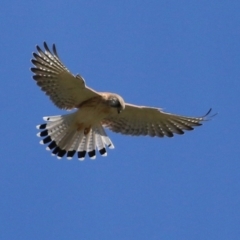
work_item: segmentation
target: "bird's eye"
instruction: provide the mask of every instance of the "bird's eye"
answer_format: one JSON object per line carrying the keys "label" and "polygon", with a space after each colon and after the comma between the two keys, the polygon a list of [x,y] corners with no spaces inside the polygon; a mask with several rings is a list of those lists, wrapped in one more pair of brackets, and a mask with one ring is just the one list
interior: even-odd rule
{"label": "bird's eye", "polygon": [[111,107],[118,108],[122,107],[121,106],[121,105],[118,99],[114,98],[110,100],[110,103]]}

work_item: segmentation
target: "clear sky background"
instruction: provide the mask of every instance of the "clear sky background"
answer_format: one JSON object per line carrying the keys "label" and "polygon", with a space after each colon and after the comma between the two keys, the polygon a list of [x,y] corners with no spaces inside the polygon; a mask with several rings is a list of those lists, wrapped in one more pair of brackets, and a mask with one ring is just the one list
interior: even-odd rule
{"label": "clear sky background", "polygon": [[[27,0],[19,2],[2,0],[1,5],[0,20],[0,71],[1,107],[0,130],[1,134],[0,185],[0,239],[61,239],[75,239],[88,240],[103,239],[126,240],[130,239],[199,240],[238,240],[240,235],[240,145],[239,141],[240,95],[240,1],[198,0],[109,1],[105,0],[99,1],[84,0],[80,1],[33,1]],[[202,116],[212,107],[217,116],[192,132],[173,138],[129,137],[107,131],[115,146],[115,150],[109,150],[106,158],[98,156],[96,160],[85,159],[82,163],[75,158],[71,161],[56,159],[38,142],[36,125],[43,123],[42,116],[64,114],[65,112],[56,108],[36,85],[29,70],[32,65],[30,59],[37,43],[42,46],[43,41],[56,44],[61,59],[74,74],[80,73],[86,80],[87,85],[99,91],[107,91],[119,93],[128,102],[141,105],[160,107],[169,112],[191,116]]]}

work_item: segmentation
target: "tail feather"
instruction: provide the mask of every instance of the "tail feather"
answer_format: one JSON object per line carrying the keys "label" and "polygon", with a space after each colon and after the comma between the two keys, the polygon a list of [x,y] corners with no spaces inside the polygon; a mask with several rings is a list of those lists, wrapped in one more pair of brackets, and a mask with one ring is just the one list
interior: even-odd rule
{"label": "tail feather", "polygon": [[[44,129],[51,129],[59,125],[60,121],[61,122],[63,121],[60,119],[58,119],[54,121],[50,121],[46,120],[44,121],[48,121],[47,125],[46,123],[39,125],[36,126],[36,128],[41,130]],[[44,117],[43,119],[47,118],[48,117]]]}
{"label": "tail feather", "polygon": [[63,119],[62,118],[62,115],[58,115],[54,116],[47,116],[43,117],[44,122],[45,121],[52,122],[59,120]]}
{"label": "tail feather", "polygon": [[107,156],[107,154],[105,146],[105,142],[103,141],[103,137],[100,133],[98,129],[102,127],[101,126],[95,129],[95,131],[96,134],[95,135],[96,146],[99,152],[102,156]]}
{"label": "tail feather", "polygon": [[68,146],[71,146],[71,142],[75,139],[74,138],[76,131],[73,129],[69,130],[71,129],[66,129],[64,133],[62,138],[61,139],[58,143],[58,146],[62,149],[67,149],[71,148]]}
{"label": "tail feather", "polygon": [[73,138],[72,139],[72,144],[70,141],[69,146],[69,151],[73,151],[73,150],[77,151],[78,147],[81,142],[82,139],[84,135],[84,134],[83,130],[82,132],[78,133],[80,132],[76,132]]}
{"label": "tail feather", "polygon": [[85,136],[87,135],[83,135],[83,136],[79,145],[78,150],[77,148],[78,154],[78,159],[80,160],[84,160],[86,154],[86,150],[87,146],[86,148],[87,141],[87,137],[90,135]]}
{"label": "tail feather", "polygon": [[108,136],[107,135],[103,127],[102,126],[100,127],[99,125],[98,130],[99,133],[102,137],[102,139],[104,143],[105,144],[111,149],[115,148],[114,147],[113,143],[112,142]]}
{"label": "tail feather", "polygon": [[84,160],[86,153],[92,159],[96,159],[96,148],[102,156],[107,156],[106,146],[110,148],[114,148],[113,143],[107,135],[104,129],[100,124],[92,127],[88,133],[84,135],[84,128],[80,131],[74,126],[73,121],[76,113],[71,113],[73,114],[46,117],[42,118],[47,122],[36,127],[41,131],[36,135],[43,138],[40,143],[43,144],[48,144],[46,149],[52,151],[52,155],[58,156],[56,157],[60,159],[64,156],[68,159],[72,159],[76,152],[79,160]]}
{"label": "tail feather", "polygon": [[40,141],[41,144],[49,143],[47,142],[50,136],[52,141],[54,140],[57,144],[61,140],[64,135],[66,130],[69,126],[67,123],[68,123],[68,121],[64,121],[60,116],[53,117],[44,117],[43,119],[49,122],[46,124],[38,125],[37,128],[43,130],[43,129],[45,130],[37,134],[37,136],[42,137],[46,136],[48,137]]}
{"label": "tail feather", "polygon": [[95,141],[95,137],[93,132],[92,129],[91,129],[87,135],[83,137],[81,144],[79,145],[78,152],[78,156],[79,160],[83,160],[87,152],[91,159],[95,159],[96,157],[96,152],[95,150],[96,146]]}
{"label": "tail feather", "polygon": [[[48,121],[46,125],[46,130],[38,134],[38,135],[43,136],[41,135],[46,134],[51,137],[51,140],[55,142],[60,149],[65,149],[64,143],[64,138],[66,139],[69,135],[69,128],[72,120],[72,116],[70,115],[62,115],[64,116],[59,116],[53,117],[55,116],[49,117],[44,117],[45,120]],[[43,140],[39,143],[44,144],[44,140]],[[53,153],[53,155],[57,155],[55,154]]]}
{"label": "tail feather", "polygon": [[79,133],[77,132],[76,131],[76,136],[73,142],[69,148],[67,155],[67,159],[71,160],[73,156],[74,156],[77,151],[78,147],[81,142],[82,139],[84,135],[84,132],[83,131]]}
{"label": "tail feather", "polygon": [[70,150],[68,151],[74,150],[75,144],[76,146],[76,142],[78,139],[80,134],[79,133],[75,131],[76,132],[74,132],[70,135],[69,135],[66,143],[66,147],[65,148]]}
{"label": "tail feather", "polygon": [[95,135],[96,146],[98,150],[99,150],[105,147],[105,145],[103,141],[101,136],[98,134]]}
{"label": "tail feather", "polygon": [[87,150],[88,154],[91,159],[95,159],[96,157],[96,150],[95,152],[96,147],[95,134],[92,129],[91,129],[89,133],[89,137],[87,145]]}

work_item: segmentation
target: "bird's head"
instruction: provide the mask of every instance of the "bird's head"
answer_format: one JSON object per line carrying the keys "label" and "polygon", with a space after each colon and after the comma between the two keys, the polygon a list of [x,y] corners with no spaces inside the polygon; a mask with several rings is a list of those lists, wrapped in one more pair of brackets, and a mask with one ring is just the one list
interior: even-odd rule
{"label": "bird's head", "polygon": [[122,109],[123,111],[125,107],[125,103],[122,97],[116,94],[110,94],[108,97],[107,102],[112,108],[116,108],[118,113],[121,113]]}

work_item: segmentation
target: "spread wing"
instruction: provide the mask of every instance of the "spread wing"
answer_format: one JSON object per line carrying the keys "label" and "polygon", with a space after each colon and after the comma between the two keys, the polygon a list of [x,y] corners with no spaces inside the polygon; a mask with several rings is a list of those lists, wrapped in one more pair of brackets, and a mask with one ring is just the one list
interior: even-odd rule
{"label": "spread wing", "polygon": [[59,58],[56,49],[55,45],[53,43],[53,54],[49,49],[46,43],[44,42],[45,51],[43,52],[39,46],[36,46],[38,53],[33,53],[34,59],[32,59],[32,63],[36,66],[30,69],[34,73],[33,78],[41,88],[50,98],[56,106],[62,109],[70,109],[78,107],[81,103],[89,99],[100,95],[95,91],[87,87],[83,78],[79,75],[73,76],[69,71],[63,64]]}
{"label": "spread wing", "polygon": [[194,127],[202,125],[201,122],[205,121],[208,114],[210,113],[211,109],[209,111],[205,116],[201,117],[188,117],[167,113],[160,110],[156,108],[135,106],[135,105],[126,104],[125,108],[120,114],[109,117],[103,121],[104,126],[115,132],[130,135],[137,135],[135,136],[144,135],[163,137],[166,136],[171,137],[175,134],[183,134],[185,130],[193,130]]}

